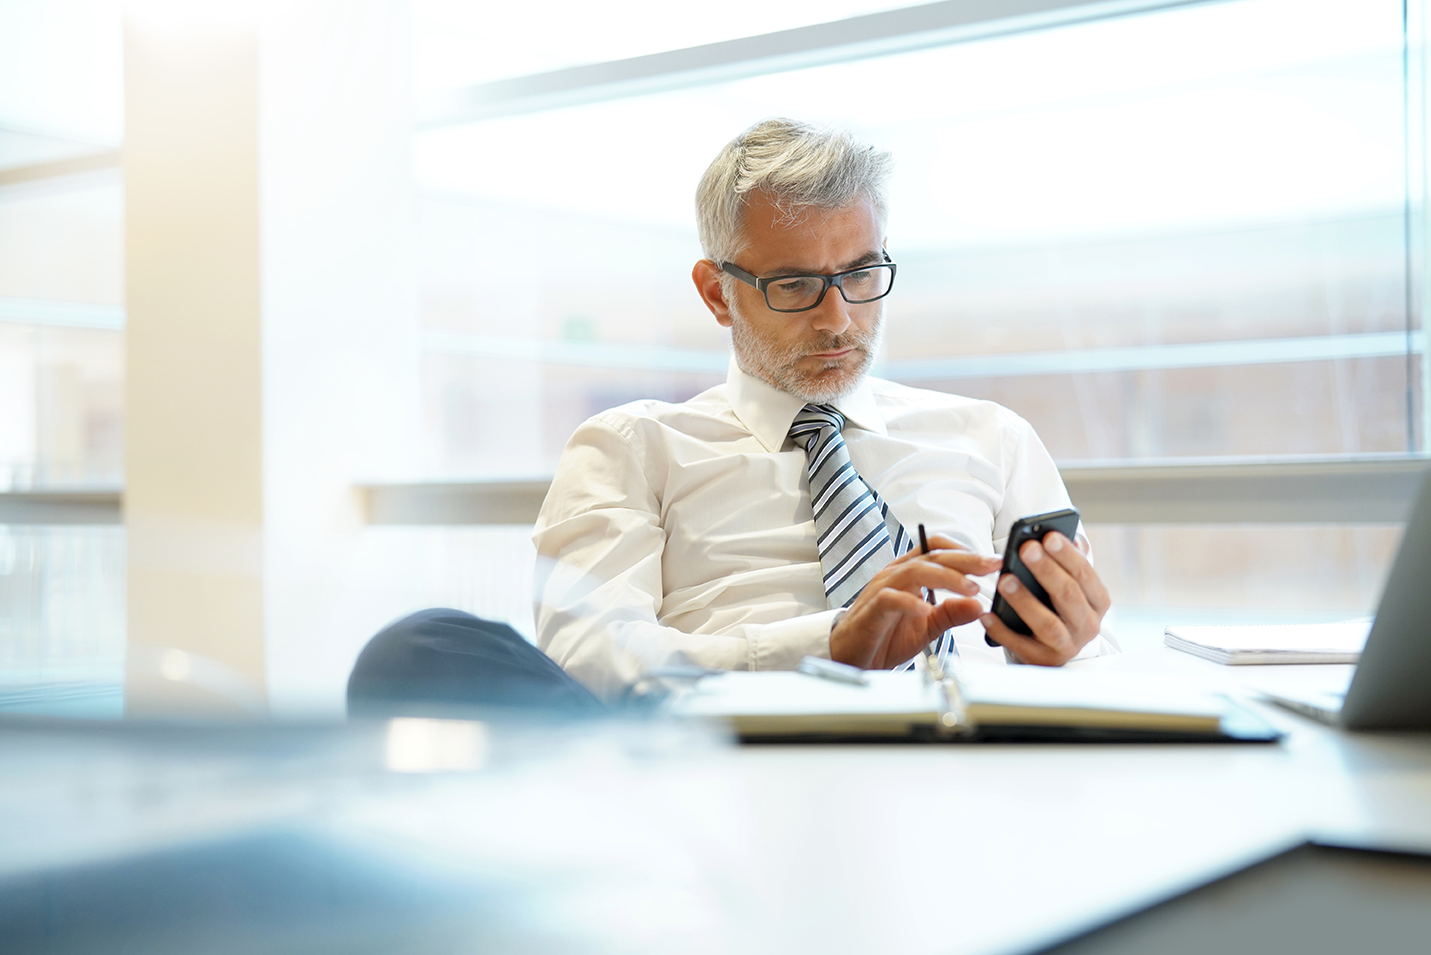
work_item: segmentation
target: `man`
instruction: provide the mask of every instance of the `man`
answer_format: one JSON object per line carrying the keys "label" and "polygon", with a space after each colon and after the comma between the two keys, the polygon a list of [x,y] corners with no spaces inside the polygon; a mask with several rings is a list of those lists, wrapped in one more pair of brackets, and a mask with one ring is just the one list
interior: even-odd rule
{"label": "man", "polygon": [[[724,149],[704,175],[696,196],[703,257],[691,273],[698,292],[718,323],[731,329],[733,358],[727,382],[679,405],[645,400],[599,414],[578,428],[567,447],[533,534],[538,553],[537,643],[567,672],[599,696],[613,699],[648,669],[677,661],[727,669],[789,669],[809,653],[873,669],[902,666],[943,634],[964,657],[980,654],[985,632],[1013,661],[1052,666],[1112,648],[1099,635],[1109,596],[1089,560],[1084,533],[1026,544],[1020,555],[1054,599],[1051,612],[1008,575],[996,585],[1034,632],[1022,637],[987,612],[1003,543],[1017,518],[1069,505],[1056,468],[1027,422],[998,405],[878,381],[867,376],[897,267],[886,253],[884,188],[890,157],[841,135],[784,119],[754,125]],[[920,523],[931,529],[928,555],[910,544]],[[926,603],[925,589],[952,595]]]}

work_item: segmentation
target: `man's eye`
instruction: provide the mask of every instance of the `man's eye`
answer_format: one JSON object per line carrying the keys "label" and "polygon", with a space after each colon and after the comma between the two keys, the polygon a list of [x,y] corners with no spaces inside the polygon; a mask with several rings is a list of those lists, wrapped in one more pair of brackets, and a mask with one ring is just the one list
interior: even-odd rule
{"label": "man's eye", "polygon": [[847,285],[859,285],[871,283],[873,276],[873,272],[869,270],[848,273],[843,281]]}
{"label": "man's eye", "polygon": [[774,283],[773,287],[780,293],[789,294],[795,294],[805,291],[811,284],[813,280],[806,278],[793,278]]}

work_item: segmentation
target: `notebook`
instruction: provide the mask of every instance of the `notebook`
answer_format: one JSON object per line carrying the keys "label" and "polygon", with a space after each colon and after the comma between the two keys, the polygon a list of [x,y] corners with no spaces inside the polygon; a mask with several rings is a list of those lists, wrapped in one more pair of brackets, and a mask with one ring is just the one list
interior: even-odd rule
{"label": "notebook", "polygon": [[1357,662],[1371,627],[1371,618],[1299,625],[1209,626],[1170,626],[1165,628],[1164,641],[1166,646],[1224,665],[1281,664],[1341,664]]}
{"label": "notebook", "polygon": [[726,672],[705,676],[671,699],[667,710],[676,717],[724,721],[745,741],[823,741],[896,740],[923,741],[1019,740],[1036,741],[1270,741],[1279,737],[1274,729],[1222,695],[1191,689],[1181,683],[1131,673],[1028,667],[963,666],[942,682],[932,680],[925,671],[868,671],[861,685],[795,672]]}

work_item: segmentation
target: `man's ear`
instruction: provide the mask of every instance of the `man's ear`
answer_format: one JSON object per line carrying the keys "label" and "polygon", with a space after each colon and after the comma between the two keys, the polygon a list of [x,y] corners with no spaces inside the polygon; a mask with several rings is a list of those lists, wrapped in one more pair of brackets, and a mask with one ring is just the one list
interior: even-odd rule
{"label": "man's ear", "polygon": [[701,259],[694,265],[692,278],[703,301],[715,317],[718,323],[726,328],[733,324],[730,309],[725,297],[721,279],[722,272],[714,262],[708,259]]}

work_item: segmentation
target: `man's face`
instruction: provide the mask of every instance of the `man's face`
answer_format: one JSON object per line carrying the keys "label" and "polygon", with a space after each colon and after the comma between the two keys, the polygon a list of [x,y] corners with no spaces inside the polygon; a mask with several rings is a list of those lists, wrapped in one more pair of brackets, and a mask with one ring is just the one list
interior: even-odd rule
{"label": "man's face", "polygon": [[[883,300],[856,306],[846,303],[837,289],[831,287],[818,307],[794,314],[771,311],[759,289],[737,282],[724,319],[717,311],[718,320],[731,327],[735,355],[742,370],[808,402],[826,402],[846,394],[856,386],[867,371],[879,340]],[[747,206],[744,223],[746,247],[735,264],[761,278],[798,274],[830,274],[883,261],[883,244],[879,220],[872,203],[864,196],[836,210],[808,209],[797,223],[784,222],[775,206],[762,194],[755,194]]]}

